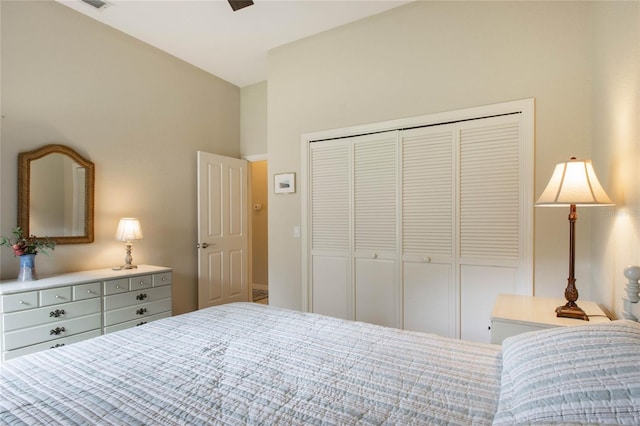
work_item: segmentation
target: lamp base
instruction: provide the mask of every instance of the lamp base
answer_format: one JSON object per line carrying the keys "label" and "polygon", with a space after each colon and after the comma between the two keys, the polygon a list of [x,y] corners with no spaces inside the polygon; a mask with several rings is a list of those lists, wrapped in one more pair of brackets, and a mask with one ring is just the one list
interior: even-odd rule
{"label": "lamp base", "polygon": [[562,306],[557,307],[555,311],[557,317],[564,317],[584,320],[589,321],[588,315],[579,307],[573,302],[569,302]]}
{"label": "lamp base", "polygon": [[121,269],[126,269],[124,270],[130,269],[134,269],[138,267],[137,265],[126,264],[122,266],[121,265]]}

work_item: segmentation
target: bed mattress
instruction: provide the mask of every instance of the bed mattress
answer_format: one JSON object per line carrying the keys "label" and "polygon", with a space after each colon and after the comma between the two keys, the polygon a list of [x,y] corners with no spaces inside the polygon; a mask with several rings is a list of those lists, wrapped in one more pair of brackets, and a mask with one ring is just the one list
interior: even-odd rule
{"label": "bed mattress", "polygon": [[499,346],[468,342],[249,303],[238,303],[206,309],[153,322],[79,343],[10,360],[0,366],[0,425],[40,424],[161,425],[328,424],[491,424],[497,409],[500,386],[501,350]]}

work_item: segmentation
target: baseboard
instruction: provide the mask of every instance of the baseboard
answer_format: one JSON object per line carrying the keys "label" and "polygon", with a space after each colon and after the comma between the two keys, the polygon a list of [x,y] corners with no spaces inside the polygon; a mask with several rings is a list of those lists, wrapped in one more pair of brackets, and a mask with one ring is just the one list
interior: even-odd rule
{"label": "baseboard", "polygon": [[266,284],[258,284],[254,283],[253,285],[252,283],[252,288],[257,290],[261,290],[268,291],[268,285]]}

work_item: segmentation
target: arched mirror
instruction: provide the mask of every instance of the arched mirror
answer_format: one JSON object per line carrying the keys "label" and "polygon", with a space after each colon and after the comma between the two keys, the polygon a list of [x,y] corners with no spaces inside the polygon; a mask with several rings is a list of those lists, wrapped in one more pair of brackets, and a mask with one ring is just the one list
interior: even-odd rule
{"label": "arched mirror", "polygon": [[59,244],[68,244],[91,243],[94,239],[94,164],[84,158],[71,148],[63,145],[53,144],[31,151],[18,154],[18,224],[26,235],[34,235],[41,238],[47,237]]}

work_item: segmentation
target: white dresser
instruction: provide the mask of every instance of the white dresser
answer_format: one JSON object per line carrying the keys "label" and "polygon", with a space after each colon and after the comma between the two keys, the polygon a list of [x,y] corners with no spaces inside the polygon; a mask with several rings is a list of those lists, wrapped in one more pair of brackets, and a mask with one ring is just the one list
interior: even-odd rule
{"label": "white dresser", "polygon": [[104,269],[69,273],[27,282],[7,281],[0,282],[0,360],[6,360],[30,353],[61,346],[111,332],[143,324],[158,319],[171,316],[172,296],[172,269],[164,267],[141,265],[137,269],[115,271],[111,269]]}

